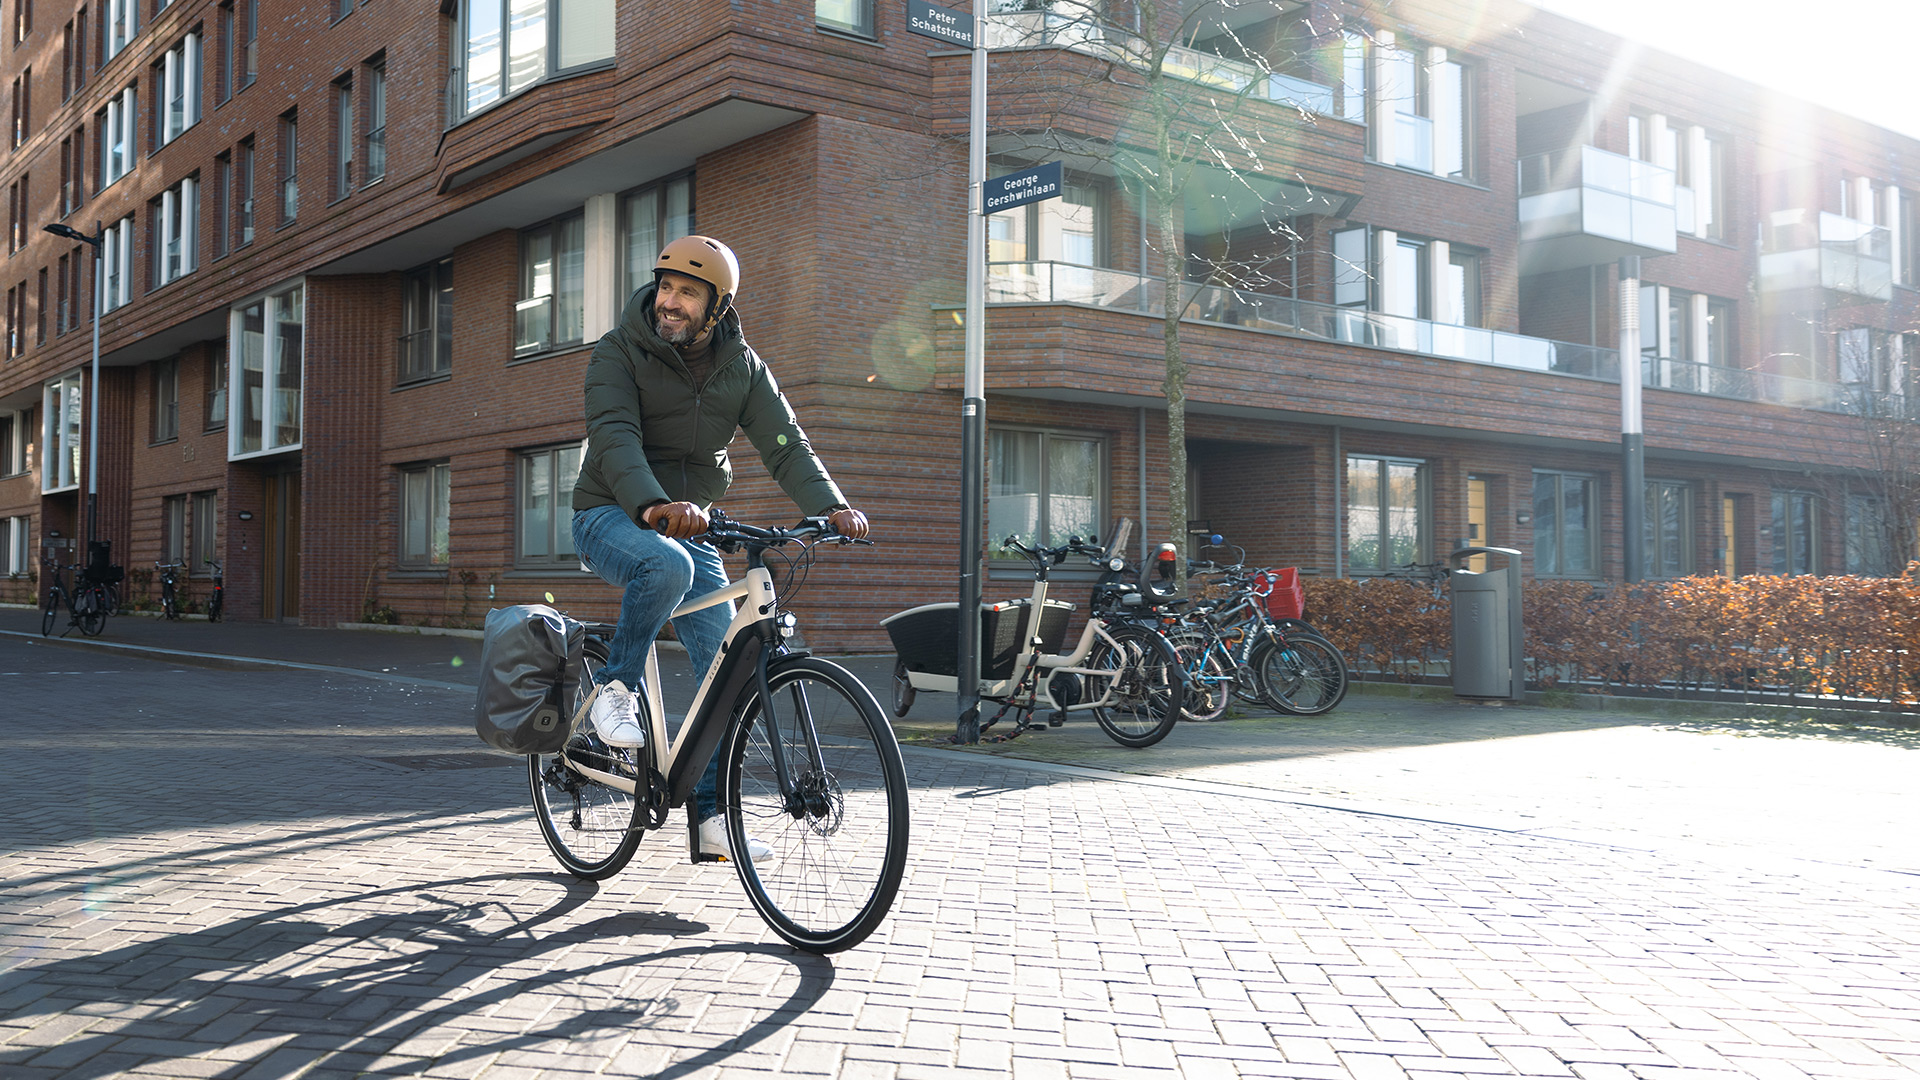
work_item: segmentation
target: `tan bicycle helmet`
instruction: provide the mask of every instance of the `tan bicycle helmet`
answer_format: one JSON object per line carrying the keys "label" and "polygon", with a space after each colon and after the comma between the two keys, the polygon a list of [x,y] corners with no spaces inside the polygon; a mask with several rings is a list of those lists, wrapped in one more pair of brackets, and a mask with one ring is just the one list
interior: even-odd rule
{"label": "tan bicycle helmet", "polygon": [[730,248],[714,239],[697,235],[688,235],[672,241],[662,250],[656,262],[654,274],[657,282],[660,272],[671,271],[708,283],[715,290],[701,333],[711,328],[729,309],[737,292],[740,274],[738,260]]}

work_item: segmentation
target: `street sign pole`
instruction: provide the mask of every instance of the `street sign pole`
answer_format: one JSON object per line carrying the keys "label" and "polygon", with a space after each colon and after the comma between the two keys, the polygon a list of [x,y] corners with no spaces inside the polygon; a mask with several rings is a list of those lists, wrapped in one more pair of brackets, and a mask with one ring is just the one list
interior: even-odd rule
{"label": "street sign pole", "polygon": [[986,224],[984,215],[986,78],[985,19],[986,0],[973,0],[969,132],[969,166],[964,367],[963,371],[960,580],[957,675],[959,701],[955,742],[972,745],[980,740],[979,654],[984,495],[984,300],[986,269]]}

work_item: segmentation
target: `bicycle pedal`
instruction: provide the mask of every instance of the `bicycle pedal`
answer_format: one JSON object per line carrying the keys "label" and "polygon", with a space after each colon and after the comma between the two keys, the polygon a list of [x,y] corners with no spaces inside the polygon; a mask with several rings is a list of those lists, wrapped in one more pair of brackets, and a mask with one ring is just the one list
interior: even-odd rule
{"label": "bicycle pedal", "polygon": [[1058,711],[1049,715],[1047,722],[1049,727],[1060,727],[1064,725],[1066,720],[1066,713],[1063,711]]}

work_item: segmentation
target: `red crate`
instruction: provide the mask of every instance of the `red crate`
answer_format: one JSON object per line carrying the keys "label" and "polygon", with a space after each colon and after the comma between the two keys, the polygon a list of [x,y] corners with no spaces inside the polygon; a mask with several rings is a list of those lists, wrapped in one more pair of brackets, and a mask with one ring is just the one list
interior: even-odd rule
{"label": "red crate", "polygon": [[1256,585],[1266,589],[1264,603],[1270,616],[1277,619],[1302,619],[1304,608],[1304,590],[1299,580],[1297,569],[1289,567],[1271,571],[1264,571],[1256,576]]}

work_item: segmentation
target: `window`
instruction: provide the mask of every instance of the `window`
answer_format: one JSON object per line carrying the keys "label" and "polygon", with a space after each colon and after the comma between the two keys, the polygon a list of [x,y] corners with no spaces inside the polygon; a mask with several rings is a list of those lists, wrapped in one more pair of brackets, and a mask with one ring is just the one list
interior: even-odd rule
{"label": "window", "polygon": [[1098,534],[1104,520],[1105,441],[1098,437],[1069,432],[996,428],[991,432],[988,513],[992,557],[1013,558],[1015,553],[999,548],[1000,541],[1011,534],[1029,545],[1059,545],[1073,535],[1088,536]]}
{"label": "window", "polygon": [[302,418],[304,288],[298,285],[233,306],[230,313],[230,384],[235,388],[232,407],[238,422],[229,427],[229,455],[236,457],[295,449],[301,444]]}
{"label": "window", "polygon": [[[1478,327],[1483,323],[1481,270],[1482,255],[1441,240],[1405,235],[1390,229],[1355,226],[1332,234],[1334,300],[1338,306],[1373,309],[1387,315],[1446,324]],[[1385,335],[1384,325],[1341,323],[1357,332]],[[1422,338],[1410,329],[1401,347],[1411,347]],[[1400,338],[1390,338],[1383,343],[1391,345]]]}
{"label": "window", "polygon": [[1812,493],[1793,491],[1775,491],[1771,498],[1772,569],[1774,573],[1794,575],[1816,573],[1819,565],[1818,534],[1818,510],[1816,498]]}
{"label": "window", "polygon": [[82,271],[85,254],[82,248],[75,246],[67,263],[70,279],[67,294],[71,299],[63,303],[67,329],[72,330],[79,328],[81,311],[86,307],[85,294],[82,290]]}
{"label": "window", "polygon": [[299,189],[298,180],[298,123],[297,110],[291,110],[281,116],[280,129],[279,185],[281,225],[291,223],[297,218]]}
{"label": "window", "polygon": [[1631,113],[1628,117],[1628,156],[1673,171],[1679,231],[1705,238],[1724,239],[1730,208],[1730,186],[1726,163],[1726,140],[1700,126],[1686,124],[1659,113]]}
{"label": "window", "polygon": [[32,73],[30,67],[23,70],[22,74],[15,79],[12,88],[12,120],[10,128],[10,146],[16,149],[24,143],[28,134],[31,120],[31,81]]}
{"label": "window", "polygon": [[652,271],[660,251],[667,243],[695,232],[693,175],[684,175],[626,194],[621,201],[621,240],[623,277],[620,295],[625,300],[652,281]]}
{"label": "window", "polygon": [[6,297],[5,356],[8,360],[16,358],[24,352],[24,343],[23,338],[25,285],[8,288]]}
{"label": "window", "polygon": [[1645,501],[1643,521],[1643,565],[1646,576],[1654,578],[1673,578],[1691,575],[1694,571],[1692,504],[1692,488],[1686,484],[1672,481],[1650,480],[1645,482]]}
{"label": "window", "polygon": [[354,0],[334,0],[334,18],[336,21],[344,18],[351,14],[354,9]]}
{"label": "window", "polygon": [[11,577],[26,575],[32,568],[30,544],[30,520],[26,515],[0,518],[0,571]]}
{"label": "window", "polygon": [[1894,219],[1890,224],[1896,237],[1897,252],[1899,263],[1896,269],[1899,282],[1920,288],[1920,192],[1902,191]]}
{"label": "window", "polygon": [[47,319],[49,295],[47,268],[41,267],[38,271],[38,293],[35,317],[36,335],[36,345],[44,345],[46,341]]}
{"label": "window", "polygon": [[100,187],[104,189],[133,169],[135,162],[135,127],[137,112],[137,88],[130,85],[108,103],[105,109],[96,114],[96,126],[99,131],[101,144],[98,156],[101,168]]}
{"label": "window", "polygon": [[176,357],[153,363],[151,371],[150,416],[150,442],[156,444],[177,440],[179,432],[178,416],[179,410],[179,365]]}
{"label": "window", "polygon": [[131,302],[133,271],[132,259],[134,218],[130,215],[105,230],[101,256],[103,280],[101,312],[107,312]]}
{"label": "window", "polygon": [[188,497],[184,494],[163,497],[161,512],[161,540],[160,561],[170,563],[183,563],[186,552],[186,534],[188,519]]}
{"label": "window", "polygon": [[229,247],[228,222],[230,218],[231,193],[233,186],[232,154],[223,152],[214,158],[214,184],[212,190],[213,206],[211,214],[215,222],[211,232],[213,247],[212,257],[217,260],[228,253]]}
{"label": "window", "polygon": [[1852,493],[1847,495],[1846,544],[1846,573],[1873,576],[1889,576],[1895,572],[1893,553],[1897,547],[1886,500],[1877,496]]}
{"label": "window", "polygon": [[77,489],[80,475],[82,419],[84,404],[81,375],[77,371],[43,383],[42,414],[42,493],[51,493]]}
{"label": "window", "polygon": [[155,134],[157,146],[165,146],[199,120],[199,100],[201,53],[198,33],[189,33],[176,45],[165,53],[155,68],[155,84],[158,94]]}
{"label": "window", "polygon": [[216,34],[217,64],[215,94],[217,104],[222,104],[231,98],[235,88],[236,33],[234,4],[230,0],[219,5],[216,10]]}
{"label": "window", "polygon": [[580,467],[585,443],[574,443],[525,452],[519,455],[518,476],[516,563],[525,566],[577,569],[579,561],[574,551],[571,533],[571,495]]}
{"label": "window", "polygon": [[[450,561],[449,531],[450,465],[441,463],[404,467],[400,470],[401,510],[400,564],[405,567],[446,567]],[[569,478],[568,487],[570,498],[571,482]],[[577,459],[573,469],[577,472]]]}
{"label": "window", "polygon": [[14,41],[16,45],[25,41],[32,29],[32,0],[15,0]]}
{"label": "window", "polygon": [[815,15],[817,25],[866,37],[874,37],[872,0],[815,0]]}
{"label": "window", "polygon": [[233,224],[236,248],[248,246],[253,242],[255,233],[254,200],[256,161],[257,156],[253,138],[247,138],[239,146],[239,158],[235,173],[236,188],[233,199],[236,217]]}
{"label": "window", "polygon": [[24,175],[9,185],[8,253],[12,254],[24,247],[27,230],[27,216],[29,212],[27,205],[27,179]]}
{"label": "window", "polygon": [[204,491],[192,494],[192,513],[190,573],[211,576],[211,571],[207,564],[218,558],[217,545],[217,493],[213,491]]}
{"label": "window", "polygon": [[366,126],[364,159],[365,183],[370,184],[383,178],[386,164],[386,77],[384,57],[368,63],[364,82],[366,102]]}
{"label": "window", "polygon": [[1545,577],[1592,577],[1598,574],[1596,506],[1597,479],[1586,475],[1537,470],[1533,475],[1532,519],[1535,575]]}
{"label": "window", "polygon": [[224,429],[227,423],[228,405],[228,382],[227,349],[225,340],[208,343],[203,376],[203,430],[209,432]]}
{"label": "window", "polygon": [[581,342],[584,337],[584,215],[576,213],[522,233],[520,259],[520,299],[515,308],[515,355],[526,355]]}
{"label": "window", "polygon": [[102,16],[104,40],[103,47],[103,61],[112,59],[130,42],[137,32],[139,0],[105,0]]}
{"label": "window", "polygon": [[[989,263],[1056,262],[1089,267],[1106,265],[1105,202],[1103,190],[1095,184],[1064,182],[1062,196],[988,215],[988,259]],[[996,176],[1018,171],[1015,167],[995,166],[992,171]]]}
{"label": "window", "polygon": [[238,89],[245,89],[256,81],[258,66],[258,44],[259,0],[239,0],[235,18],[239,25],[237,37],[239,45]]}
{"label": "window", "polygon": [[333,93],[334,124],[332,154],[333,159],[332,194],[333,199],[345,198],[353,190],[354,176],[354,161],[353,82],[351,77],[345,77],[335,83]]}
{"label": "window", "polygon": [[1349,455],[1346,462],[1346,562],[1349,572],[1362,573],[1388,570],[1412,562],[1421,562],[1428,547],[1426,463],[1413,459]]}
{"label": "window", "polygon": [[149,206],[153,224],[152,271],[155,287],[165,285],[194,270],[197,264],[198,208],[198,181],[190,176],[165,192]]}
{"label": "window", "polygon": [[1367,70],[1372,96],[1371,150],[1376,161],[1445,177],[1471,179],[1473,175],[1470,71],[1441,47],[1421,45],[1384,30],[1375,32],[1371,62]]}
{"label": "window", "polygon": [[19,475],[29,470],[29,449],[31,442],[28,411],[0,411],[0,477]]}
{"label": "window", "polygon": [[[69,140],[63,140],[63,175],[67,177],[62,190],[62,216],[66,216],[85,203],[85,164],[86,130],[84,125],[79,125]],[[71,158],[65,157],[70,152]]]}
{"label": "window", "polygon": [[462,88],[455,105],[464,115],[479,111],[554,74],[613,58],[615,41],[614,0],[462,0],[459,30]]}
{"label": "window", "polygon": [[403,334],[399,343],[399,381],[404,384],[443,375],[451,369],[453,266],[451,258],[408,271],[403,284]]}
{"label": "window", "polygon": [[81,6],[63,36],[63,67],[70,65],[70,73],[63,71],[63,85],[69,96],[84,88],[88,71],[87,56],[88,31],[87,24],[87,8]]}

